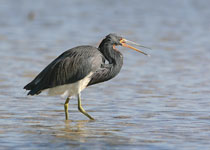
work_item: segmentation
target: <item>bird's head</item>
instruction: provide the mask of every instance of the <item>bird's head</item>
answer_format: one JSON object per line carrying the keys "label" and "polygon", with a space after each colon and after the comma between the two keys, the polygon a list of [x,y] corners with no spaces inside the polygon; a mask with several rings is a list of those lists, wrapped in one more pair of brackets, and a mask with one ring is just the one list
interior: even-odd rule
{"label": "bird's head", "polygon": [[128,40],[122,37],[112,33],[108,35],[107,35],[104,40],[107,41],[112,45],[113,45],[113,48],[116,49],[115,46],[121,46],[129,48],[141,53],[146,54],[144,55],[149,55],[145,53],[140,50],[139,50],[136,48],[129,45],[128,44],[136,45],[137,46],[150,49],[150,48],[144,46]]}

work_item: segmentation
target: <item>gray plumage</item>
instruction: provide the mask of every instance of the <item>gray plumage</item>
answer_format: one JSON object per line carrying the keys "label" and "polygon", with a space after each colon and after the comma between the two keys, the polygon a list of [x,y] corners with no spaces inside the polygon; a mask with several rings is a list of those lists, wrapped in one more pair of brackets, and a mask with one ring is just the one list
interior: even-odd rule
{"label": "gray plumage", "polygon": [[94,72],[101,67],[104,61],[103,60],[103,56],[97,48],[90,46],[80,46],[73,48],[65,52],[58,57],[52,62],[41,72],[38,75],[35,79],[24,87],[26,89],[31,91],[27,94],[30,95],[39,94],[42,90],[54,87],[61,85],[73,83],[82,79],[92,71],[93,72]]}
{"label": "gray plumage", "polygon": [[[29,91],[28,95],[33,95],[38,94],[43,90],[51,88],[62,85],[74,83],[82,79],[86,76],[91,72],[94,72],[88,85],[88,86],[108,80],[112,78],[118,74],[122,66],[123,62],[123,58],[120,52],[113,49],[113,43],[110,43],[110,38],[112,38],[111,34],[104,39],[98,48],[91,46],[79,46],[68,50],[59,56],[47,66],[44,70],[39,73],[35,79],[23,88]],[[105,64],[106,59],[108,62],[108,64]]]}
{"label": "gray plumage", "polygon": [[77,95],[78,99],[78,110],[90,119],[94,120],[83,108],[81,104],[81,97],[80,92],[89,86],[112,79],[119,73],[122,67],[123,63],[123,55],[114,47],[118,45],[133,49],[146,55],[147,54],[131,46],[126,44],[126,42],[129,43],[144,47],[131,41],[129,41],[115,34],[109,34],[103,39],[98,48],[91,46],[79,46],[68,50],[59,56],[53,61],[42,71],[36,76],[34,80],[27,84],[23,89],[29,90],[28,95],[33,95],[41,93],[43,90],[48,89],[48,95],[60,95],[67,98],[64,105],[66,120],[68,120],[68,104],[71,96]]}

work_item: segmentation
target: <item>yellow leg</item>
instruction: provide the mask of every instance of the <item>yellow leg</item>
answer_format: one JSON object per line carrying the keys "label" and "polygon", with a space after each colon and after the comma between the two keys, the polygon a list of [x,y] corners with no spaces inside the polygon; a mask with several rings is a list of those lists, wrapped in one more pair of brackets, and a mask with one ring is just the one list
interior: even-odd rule
{"label": "yellow leg", "polygon": [[66,120],[68,120],[69,119],[68,114],[68,104],[70,99],[69,96],[66,100],[64,105],[65,113]]}
{"label": "yellow leg", "polygon": [[82,95],[78,94],[78,107],[79,111],[88,117],[89,119],[94,120],[94,118],[89,115],[83,108],[81,104],[81,96]]}

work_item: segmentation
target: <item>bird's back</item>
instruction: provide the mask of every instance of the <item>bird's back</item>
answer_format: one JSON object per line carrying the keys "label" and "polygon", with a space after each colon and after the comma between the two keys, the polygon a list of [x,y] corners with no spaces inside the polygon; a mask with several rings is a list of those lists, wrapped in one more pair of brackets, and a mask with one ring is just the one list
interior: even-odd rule
{"label": "bird's back", "polygon": [[67,84],[74,83],[82,79],[86,76],[91,72],[94,72],[101,67],[102,64],[104,63],[103,56],[100,52],[96,47],[88,46],[79,46],[77,47],[76,47],[66,51],[59,56],[53,61],[35,77],[35,79],[24,87],[24,89],[29,90],[30,90],[28,94],[31,95],[38,94],[43,90],[54,87]]}

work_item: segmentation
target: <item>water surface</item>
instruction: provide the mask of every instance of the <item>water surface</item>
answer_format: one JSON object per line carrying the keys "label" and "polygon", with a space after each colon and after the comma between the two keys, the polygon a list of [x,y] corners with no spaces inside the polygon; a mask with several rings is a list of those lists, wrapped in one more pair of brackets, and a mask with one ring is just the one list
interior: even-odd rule
{"label": "water surface", "polygon": [[[176,0],[172,1],[162,0],[157,1],[137,0],[115,0],[99,1],[95,0],[89,1],[82,0],[66,1],[48,0],[44,1],[18,0],[20,1],[0,0],[0,7],[0,125],[0,149],[6,150],[17,149],[92,149],[129,149],[134,150],[143,149],[148,150],[167,149],[198,149],[207,150],[210,146],[210,71],[210,47],[209,40],[210,22],[209,18],[210,14],[209,6],[210,2],[206,0],[201,1],[191,0],[180,1]],[[30,81],[51,61],[64,51],[74,46],[90,44],[97,46],[103,37],[112,32],[120,34],[129,39],[153,48],[153,50],[143,50],[152,56],[148,57],[133,51],[118,47],[124,56],[124,66],[119,75],[111,81],[91,87],[82,92],[83,106],[97,121],[90,121],[77,110],[77,102],[75,98],[70,101],[69,121],[64,120],[63,104],[65,100],[58,97],[49,97],[42,94],[37,96],[26,96],[27,92],[21,88]]]}

